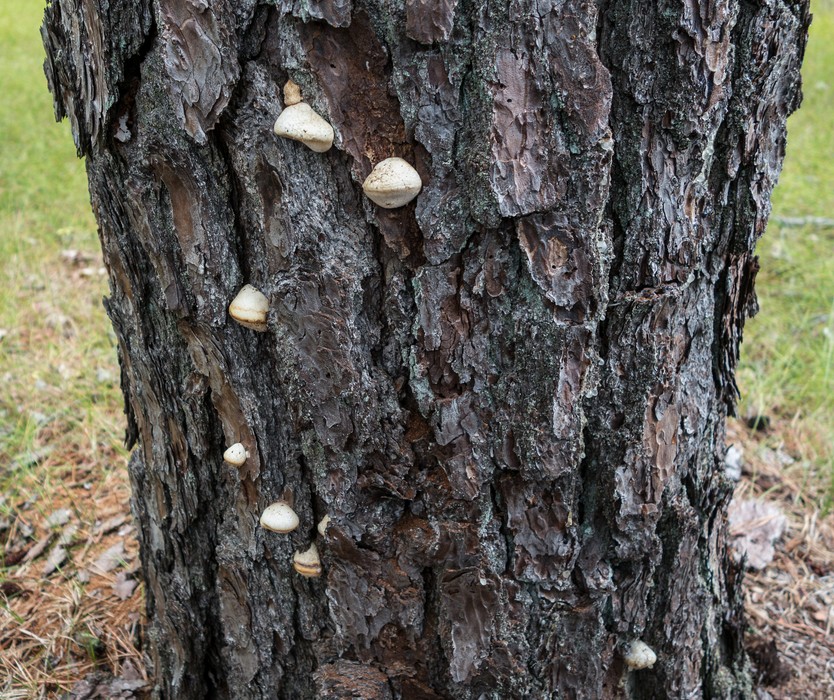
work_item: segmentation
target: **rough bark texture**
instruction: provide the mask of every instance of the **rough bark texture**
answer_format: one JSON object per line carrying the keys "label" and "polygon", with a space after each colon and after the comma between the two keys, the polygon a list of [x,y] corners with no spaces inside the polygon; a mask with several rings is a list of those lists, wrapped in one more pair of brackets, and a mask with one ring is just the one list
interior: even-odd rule
{"label": "rough bark texture", "polygon": [[[799,104],[798,74],[809,18],[805,0],[510,0],[275,0],[53,0],[45,17],[46,70],[59,117],[70,117],[79,153],[85,157],[112,293],[106,305],[119,339],[134,492],[147,591],[147,650],[160,698],[735,698],[751,693],[743,647],[739,575],[726,556],[724,513],[732,489],[723,474],[723,421],[736,393],[733,376],[744,319],[755,305],[753,246],[765,226],[784,151],[785,117]],[[322,155],[271,134],[288,77],[336,130],[336,146]],[[375,162],[396,154],[415,164],[426,185],[417,200],[403,209],[381,211],[362,196],[360,184]],[[271,301],[268,332],[258,334],[231,321],[226,307],[244,282],[260,288]],[[292,500],[303,524],[291,536],[269,533],[256,524],[263,507],[282,496]],[[323,555],[324,576],[305,580],[292,571],[291,554],[315,538]],[[635,638],[645,641],[659,656],[654,668],[629,672],[622,651]],[[240,471],[222,463],[224,447],[240,440],[252,455]],[[324,538],[314,526],[327,513],[332,521]]]}

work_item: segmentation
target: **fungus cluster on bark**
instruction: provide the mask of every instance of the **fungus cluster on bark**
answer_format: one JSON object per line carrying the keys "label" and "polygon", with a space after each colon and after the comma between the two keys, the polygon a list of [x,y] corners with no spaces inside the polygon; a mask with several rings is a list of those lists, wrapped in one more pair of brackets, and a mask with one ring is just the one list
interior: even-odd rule
{"label": "fungus cluster on bark", "polygon": [[322,567],[317,547],[313,542],[308,549],[304,551],[296,551],[293,557],[293,567],[297,573],[305,577],[312,578],[319,577],[322,572]]}
{"label": "fungus cluster on bark", "polygon": [[[296,530],[300,523],[299,516],[286,501],[278,501],[268,506],[261,515],[260,523],[263,528],[280,534],[287,534]],[[298,550],[294,553],[292,562],[294,570],[301,575],[308,578],[319,577],[322,572],[322,567],[318,549],[315,543],[311,543],[308,549],[303,551]]]}
{"label": "fungus cluster on bark", "polygon": [[261,526],[268,530],[282,534],[287,534],[298,528],[300,520],[298,516],[291,506],[287,503],[283,501],[278,501],[268,506],[263,512],[260,518],[260,522]]}
{"label": "fungus cluster on bark", "polygon": [[626,650],[623,657],[625,662],[629,669],[636,670],[651,668],[657,660],[656,654],[646,643],[641,640],[634,640]]}
{"label": "fungus cluster on bark", "polygon": [[378,163],[363,183],[363,190],[367,197],[379,206],[386,209],[402,207],[414,199],[423,187],[419,174],[408,162],[401,158],[391,157]]}
{"label": "fungus cluster on bark", "polygon": [[236,467],[242,467],[249,455],[247,451],[242,443],[235,443],[227,448],[223,456],[224,461],[229,464]]}
{"label": "fungus cluster on bark", "polygon": [[[331,125],[302,100],[299,86],[290,79],[283,88],[285,107],[274,124],[274,132],[277,136],[299,141],[315,152],[323,153],[331,148],[334,140],[334,131]],[[363,183],[363,191],[369,199],[379,206],[385,208],[396,208],[404,206],[414,199],[422,188],[422,181],[415,168],[403,159],[398,157],[391,157],[378,162]]]}
{"label": "fungus cluster on bark", "polygon": [[298,141],[302,143],[314,152],[321,153],[328,151],[332,147],[334,136],[334,131],[331,125],[319,115],[306,102],[299,102],[285,107],[274,124],[274,133],[278,136]]}
{"label": "fungus cluster on bark", "polygon": [[[332,147],[334,136],[333,127],[301,99],[300,87],[290,79],[283,87],[285,107],[275,122],[273,130],[277,136],[299,141],[315,152],[324,153]],[[380,207],[388,209],[402,207],[412,201],[422,189],[422,181],[415,168],[402,158],[392,156],[377,163],[363,183],[363,191],[368,198]],[[241,325],[261,332],[266,330],[269,302],[266,296],[251,284],[246,284],[238,293],[229,306],[230,316]],[[299,526],[299,517],[288,503],[280,501],[267,506],[260,518],[260,524],[264,529],[283,534],[291,533]],[[307,550],[294,552],[293,567],[303,577],[319,577],[323,571],[317,545],[313,542]],[[238,467],[242,466],[249,455],[242,443],[235,443],[224,452],[224,459],[228,464]],[[317,530],[323,538],[330,520],[326,514],[317,525]]]}
{"label": "fungus cluster on bark", "polygon": [[229,306],[229,315],[240,324],[259,332],[264,332],[267,327],[267,316],[269,309],[269,303],[265,295],[252,285],[246,284],[238,293]]}

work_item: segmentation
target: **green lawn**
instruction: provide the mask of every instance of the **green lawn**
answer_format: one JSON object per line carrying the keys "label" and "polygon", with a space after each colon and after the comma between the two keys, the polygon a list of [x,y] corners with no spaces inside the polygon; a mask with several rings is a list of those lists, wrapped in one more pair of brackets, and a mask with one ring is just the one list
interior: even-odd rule
{"label": "green lawn", "polygon": [[[0,505],[0,519],[27,475],[46,490],[57,468],[94,462],[101,452],[112,453],[122,434],[122,416],[111,378],[116,375],[114,340],[100,300],[107,292],[106,277],[102,275],[95,222],[90,209],[83,162],[77,159],[68,123],[56,124],[43,71],[43,52],[39,32],[43,6],[30,0],[3,0],[0,4],[0,256],[0,491],[9,501]],[[45,467],[36,474],[32,471],[34,460]],[[72,250],[79,253],[70,261]]]}
{"label": "green lawn", "polygon": [[[90,210],[83,164],[76,157],[68,123],[56,124],[42,66],[43,52],[38,31],[42,13],[39,3],[28,0],[4,0],[0,5],[0,93],[3,97],[0,110],[0,244],[6,268],[9,255],[18,255],[31,249],[35,240],[41,245],[58,247],[75,240],[93,245],[95,241],[95,225]],[[73,239],[69,231],[84,231],[77,239]]]}
{"label": "green lawn", "polygon": [[790,118],[787,156],[780,182],[773,196],[773,217],[758,250],[762,267],[757,284],[761,313],[746,327],[739,380],[743,396],[742,413],[775,415],[784,419],[797,434],[791,442],[812,471],[834,482],[834,227],[814,224],[804,226],[784,225],[785,218],[834,219],[834,24],[834,1],[818,0],[812,3],[814,18],[803,70],[804,105]]}

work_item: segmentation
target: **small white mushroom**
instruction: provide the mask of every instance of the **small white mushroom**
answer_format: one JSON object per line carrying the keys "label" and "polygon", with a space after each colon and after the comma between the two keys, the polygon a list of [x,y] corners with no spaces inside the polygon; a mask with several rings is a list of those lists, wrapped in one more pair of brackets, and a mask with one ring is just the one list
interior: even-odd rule
{"label": "small white mushroom", "polygon": [[284,534],[294,531],[299,526],[299,517],[287,502],[279,501],[268,506],[263,512],[260,518],[260,523],[262,527],[271,531]]}
{"label": "small white mushroom", "polygon": [[312,109],[307,103],[300,102],[286,106],[277,119],[274,126],[274,133],[278,136],[300,141],[313,151],[321,153],[331,149],[334,137],[334,132],[332,126]]}
{"label": "small white mushroom", "polygon": [[286,106],[289,106],[297,104],[301,102],[301,94],[300,87],[291,79],[284,85],[283,90],[284,102]]}
{"label": "small white mushroom", "polygon": [[293,567],[300,575],[311,578],[320,576],[322,572],[321,562],[316,544],[311,544],[307,550],[303,551],[296,551],[293,557]]}
{"label": "small white mushroom", "polygon": [[634,640],[627,649],[624,655],[625,662],[629,668],[636,670],[650,668],[655,664],[657,657],[654,651],[646,644],[640,640]]}
{"label": "small white mushroom", "polygon": [[325,536],[325,533],[330,521],[330,515],[325,515],[317,525],[317,530],[319,534],[323,537]]}
{"label": "small white mushroom", "polygon": [[363,189],[367,197],[382,208],[395,208],[403,206],[415,198],[422,188],[422,182],[418,173],[410,164],[401,158],[393,157],[379,162],[365,180],[363,184]]}
{"label": "small white mushroom", "polygon": [[224,453],[223,457],[224,461],[233,466],[238,467],[242,466],[245,462],[249,455],[242,443],[235,443],[228,448]]}
{"label": "small white mushroom", "polygon": [[269,303],[265,295],[248,283],[238,293],[229,306],[229,314],[240,324],[251,329],[262,332],[267,329],[266,321],[269,308]]}

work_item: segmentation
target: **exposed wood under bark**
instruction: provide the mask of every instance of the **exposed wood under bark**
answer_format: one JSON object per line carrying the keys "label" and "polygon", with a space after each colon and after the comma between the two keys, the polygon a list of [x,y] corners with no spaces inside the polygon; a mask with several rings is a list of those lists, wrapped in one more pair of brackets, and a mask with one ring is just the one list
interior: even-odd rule
{"label": "exposed wood under bark", "polygon": [[[346,0],[139,3],[59,0],[48,7],[43,34],[57,117],[69,116],[80,155],[84,155],[112,291],[106,306],[118,335],[130,444],[139,441],[130,463],[148,599],[148,649],[160,697],[308,698],[676,698],[749,696],[750,680],[743,648],[739,574],[727,555],[724,515],[732,486],[723,477],[723,419],[735,398],[734,372],[744,318],[754,309],[755,241],[763,233],[784,150],[785,118],[799,104],[798,75],[809,20],[807,2],[576,0],[350,2]],[[321,155],[271,133],[288,77],[336,131],[336,147]],[[425,187],[416,201],[401,209],[380,210],[361,195],[361,183],[376,162],[402,156],[418,169]],[[246,282],[271,300],[267,332],[257,333],[230,320],[226,306]],[[290,499],[302,525],[283,536],[257,527],[260,511],[279,498]],[[304,579],[292,570],[292,553],[316,540],[323,557],[323,577]],[[659,657],[652,669],[628,671],[622,653],[639,638]],[[225,448],[240,441],[250,455],[239,471],[222,462]],[[315,530],[325,513],[332,519],[323,538]]]}

